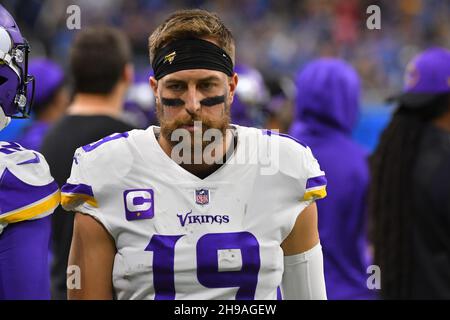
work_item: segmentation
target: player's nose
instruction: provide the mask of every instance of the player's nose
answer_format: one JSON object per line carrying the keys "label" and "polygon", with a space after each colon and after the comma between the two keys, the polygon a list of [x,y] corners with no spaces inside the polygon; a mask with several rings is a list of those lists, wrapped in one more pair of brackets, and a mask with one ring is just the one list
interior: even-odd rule
{"label": "player's nose", "polygon": [[201,97],[195,87],[189,87],[186,93],[185,102],[185,107],[189,113],[197,113],[200,111],[201,107],[200,100],[201,102]]}

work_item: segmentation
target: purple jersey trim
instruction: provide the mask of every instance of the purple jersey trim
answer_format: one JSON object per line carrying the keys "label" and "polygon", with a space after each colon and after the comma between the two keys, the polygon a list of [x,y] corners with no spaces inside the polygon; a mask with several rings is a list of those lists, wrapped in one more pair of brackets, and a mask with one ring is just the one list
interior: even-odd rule
{"label": "purple jersey trim", "polygon": [[325,176],[323,175],[324,176],[320,176],[309,178],[306,183],[306,189],[322,186],[324,186],[327,184],[327,180]]}
{"label": "purple jersey trim", "polygon": [[40,159],[38,155],[37,154],[33,152],[34,156],[33,158],[19,163],[16,165],[20,165],[31,164],[40,163]]}
{"label": "purple jersey trim", "polygon": [[123,133],[119,133],[113,134],[102,139],[94,143],[83,146],[82,145],[82,149],[86,152],[89,152],[95,149],[101,145],[107,142],[115,140],[122,138],[127,138],[129,135],[128,131]]}
{"label": "purple jersey trim", "polygon": [[277,288],[277,300],[283,300],[283,299],[282,295],[281,290],[279,285]]}
{"label": "purple jersey trim", "polygon": [[4,214],[16,210],[34,203],[47,197],[58,191],[58,186],[55,181],[43,186],[32,186],[22,181],[15,176],[6,168],[0,179],[0,214]]}
{"label": "purple jersey trim", "polygon": [[24,150],[22,146],[17,143],[13,142],[4,142],[7,144],[1,144],[0,147],[0,152],[8,155],[19,151],[23,151]]}
{"label": "purple jersey trim", "polygon": [[71,194],[82,194],[87,195],[91,197],[94,197],[93,191],[91,186],[84,184],[75,184],[65,183],[61,190],[62,193]]}
{"label": "purple jersey trim", "polygon": [[297,139],[287,134],[285,134],[273,131],[266,129],[262,129],[263,135],[267,135],[270,136],[275,135],[287,138],[296,142],[306,148],[307,148],[307,145],[303,143]]}

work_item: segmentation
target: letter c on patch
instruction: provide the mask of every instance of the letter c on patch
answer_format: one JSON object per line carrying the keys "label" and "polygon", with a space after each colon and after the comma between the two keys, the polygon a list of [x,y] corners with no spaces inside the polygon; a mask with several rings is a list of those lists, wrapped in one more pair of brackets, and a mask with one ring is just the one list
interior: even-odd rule
{"label": "letter c on patch", "polygon": [[142,191],[135,191],[129,192],[126,196],[127,209],[131,212],[142,211],[146,211],[150,209],[152,205],[152,196],[149,191],[144,190],[140,190]]}
{"label": "letter c on patch", "polygon": [[124,198],[126,215],[126,219],[130,220],[151,219],[154,214],[154,193],[152,189],[134,189],[132,190],[126,190],[124,193]]}

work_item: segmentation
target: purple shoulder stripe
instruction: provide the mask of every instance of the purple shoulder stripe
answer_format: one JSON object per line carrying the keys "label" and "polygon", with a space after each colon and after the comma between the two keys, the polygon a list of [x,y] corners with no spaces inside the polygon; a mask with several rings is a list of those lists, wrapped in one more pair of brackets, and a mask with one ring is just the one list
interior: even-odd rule
{"label": "purple shoulder stripe", "polygon": [[115,140],[122,138],[127,138],[129,135],[128,131],[123,133],[118,133],[110,135],[96,142],[83,146],[82,145],[82,149],[86,152],[88,152],[92,151],[101,145],[107,142]]}
{"label": "purple shoulder stripe", "polygon": [[13,142],[6,142],[6,144],[1,144],[0,147],[0,152],[6,154],[11,154],[16,152],[25,150],[20,144]]}
{"label": "purple shoulder stripe", "polygon": [[63,193],[82,194],[94,197],[93,191],[91,186],[84,184],[75,184],[65,183],[61,190],[62,194]]}
{"label": "purple shoulder stripe", "polygon": [[297,139],[287,134],[285,134],[269,130],[270,129],[262,129],[263,135],[267,135],[269,136],[274,135],[284,137],[294,141],[299,144],[306,148],[307,148],[307,145],[303,143]]}
{"label": "purple shoulder stripe", "polygon": [[325,175],[321,176],[320,176],[309,178],[306,183],[306,189],[312,188],[320,186],[323,186],[327,184],[327,180],[325,176]]}
{"label": "purple shoulder stripe", "polygon": [[43,186],[36,186],[30,185],[22,181],[14,175],[7,169],[6,169],[0,178],[0,214],[4,214],[34,203],[45,198],[58,191],[58,186],[55,181]]}
{"label": "purple shoulder stripe", "polygon": [[34,157],[28,160],[18,163],[17,165],[22,165],[29,164],[40,163],[40,159],[38,155],[34,152],[33,151]]}

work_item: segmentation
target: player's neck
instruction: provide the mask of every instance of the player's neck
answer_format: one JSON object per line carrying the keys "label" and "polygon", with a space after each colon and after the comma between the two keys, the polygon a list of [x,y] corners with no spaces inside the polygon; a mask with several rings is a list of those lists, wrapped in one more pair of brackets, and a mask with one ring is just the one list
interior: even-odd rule
{"label": "player's neck", "polygon": [[71,115],[106,115],[114,117],[119,117],[122,111],[123,102],[121,98],[115,94],[107,95],[88,94],[80,93],[76,94],[72,103],[68,108],[67,113]]}
{"label": "player's neck", "polygon": [[[227,130],[224,138],[220,146],[215,150],[220,150],[220,153],[214,155],[214,159],[218,159],[222,161],[214,161],[212,164],[211,161],[206,161],[202,156],[202,163],[184,163],[178,164],[183,168],[194,175],[202,179],[207,177],[221,167],[233,153],[236,147],[237,137],[233,134],[231,130]],[[170,157],[172,153],[173,147],[162,135],[159,135],[158,142],[165,153]],[[189,158],[190,159],[195,159],[193,152]]]}

